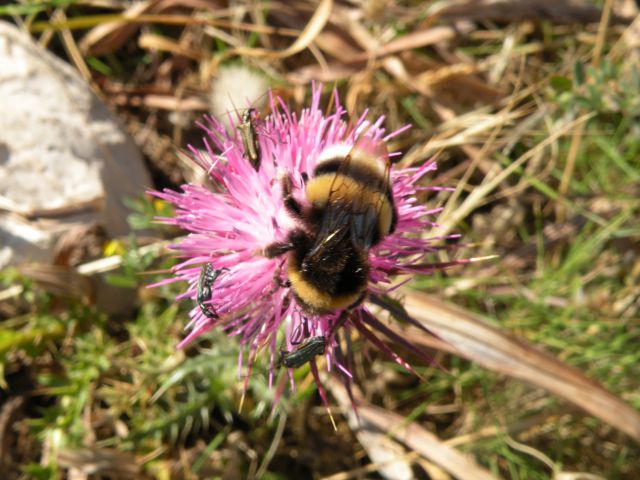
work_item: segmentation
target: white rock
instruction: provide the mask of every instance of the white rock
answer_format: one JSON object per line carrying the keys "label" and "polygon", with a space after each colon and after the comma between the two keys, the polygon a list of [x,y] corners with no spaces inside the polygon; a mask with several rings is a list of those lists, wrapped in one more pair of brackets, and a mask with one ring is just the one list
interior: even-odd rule
{"label": "white rock", "polygon": [[129,229],[126,219],[129,212],[122,202],[123,198],[141,195],[151,182],[138,149],[103,103],[94,95],[87,84],[72,67],[38,46],[27,36],[8,23],[0,21],[0,267],[32,260],[51,261],[55,244],[60,235],[72,225],[94,223],[102,226],[109,237],[126,235]]}

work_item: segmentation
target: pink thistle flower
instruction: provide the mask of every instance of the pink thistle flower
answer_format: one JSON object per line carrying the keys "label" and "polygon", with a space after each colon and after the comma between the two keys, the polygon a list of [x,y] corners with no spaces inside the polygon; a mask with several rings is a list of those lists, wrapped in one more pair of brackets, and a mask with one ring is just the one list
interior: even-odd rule
{"label": "pink thistle flower", "polygon": [[[409,342],[396,336],[374,317],[364,303],[352,310],[346,318],[340,311],[323,314],[309,314],[298,302],[283,277],[286,270],[287,254],[270,258],[264,255],[264,249],[273,243],[285,241],[289,232],[298,226],[298,221],[291,216],[284,206],[280,176],[286,171],[292,180],[294,196],[300,199],[305,177],[312,175],[318,159],[325,149],[340,144],[353,146],[364,136],[374,143],[385,142],[405,130],[409,126],[385,135],[382,117],[373,123],[366,120],[366,112],[350,127],[343,118],[346,112],[334,93],[334,112],[325,116],[320,108],[321,88],[314,88],[310,107],[302,111],[299,116],[289,110],[279,98],[270,98],[272,114],[256,123],[261,160],[257,171],[246,157],[237,127],[230,134],[218,119],[207,118],[204,126],[206,153],[190,148],[193,160],[207,173],[214,186],[213,191],[202,185],[183,185],[180,191],[150,192],[176,206],[175,217],[159,219],[164,223],[177,226],[191,233],[173,247],[184,260],[173,268],[174,276],[155,285],[184,280],[188,286],[178,299],[189,299],[195,303],[190,313],[189,333],[178,347],[183,347],[211,328],[221,328],[231,336],[237,336],[243,349],[248,351],[249,370],[263,346],[270,354],[270,380],[278,363],[278,354],[282,347],[277,344],[277,332],[283,327],[287,351],[299,353],[304,341],[323,339],[321,347],[302,357],[302,363],[309,361],[317,381],[318,377],[314,355],[325,353],[328,368],[336,367],[349,379],[348,359],[336,338],[342,330],[354,328],[406,368],[411,368],[389,349],[372,331],[381,331],[415,351]],[[439,210],[430,210],[415,199],[419,190],[437,190],[442,188],[418,186],[418,182],[426,173],[436,169],[435,163],[429,162],[415,168],[391,169],[390,176],[392,193],[397,212],[397,223],[394,231],[369,250],[369,277],[367,291],[372,296],[388,294],[399,285],[392,285],[392,276],[399,274],[428,273],[460,262],[445,264],[421,264],[426,255],[439,249],[435,242],[443,239],[427,238],[425,233],[435,226],[429,218]],[[204,310],[197,303],[199,282],[203,266],[210,264],[217,277],[202,299]],[[233,127],[239,123],[229,115]],[[240,366],[246,352],[241,351]]]}

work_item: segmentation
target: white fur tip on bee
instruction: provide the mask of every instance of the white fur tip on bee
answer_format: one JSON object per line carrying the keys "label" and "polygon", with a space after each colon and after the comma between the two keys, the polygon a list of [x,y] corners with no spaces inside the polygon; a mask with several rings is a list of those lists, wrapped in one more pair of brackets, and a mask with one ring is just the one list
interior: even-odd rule
{"label": "white fur tip on bee", "polygon": [[340,157],[344,158],[350,153],[354,146],[355,145],[344,143],[340,143],[327,146],[320,152],[317,162],[318,163]]}

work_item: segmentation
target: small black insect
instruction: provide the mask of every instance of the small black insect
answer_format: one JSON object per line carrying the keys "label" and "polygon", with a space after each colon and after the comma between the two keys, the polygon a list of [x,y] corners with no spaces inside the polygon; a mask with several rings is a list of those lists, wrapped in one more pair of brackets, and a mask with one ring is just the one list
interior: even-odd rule
{"label": "small black insect", "polygon": [[210,263],[207,263],[202,266],[197,285],[197,293],[196,300],[203,314],[210,319],[218,319],[219,317],[218,313],[211,306],[204,303],[211,298],[212,292],[212,286],[215,281],[222,272],[229,269],[224,268],[222,269],[214,269]]}
{"label": "small black insect", "polygon": [[260,168],[261,154],[260,146],[253,121],[254,108],[250,108],[245,110],[242,116],[242,122],[238,125],[243,145],[244,155],[251,163],[256,170]]}
{"label": "small black insect", "polygon": [[278,363],[278,367],[282,366],[293,369],[300,367],[314,358],[315,356],[324,354],[326,346],[326,341],[324,336],[315,336],[307,339],[301,343],[292,351],[282,351]]}

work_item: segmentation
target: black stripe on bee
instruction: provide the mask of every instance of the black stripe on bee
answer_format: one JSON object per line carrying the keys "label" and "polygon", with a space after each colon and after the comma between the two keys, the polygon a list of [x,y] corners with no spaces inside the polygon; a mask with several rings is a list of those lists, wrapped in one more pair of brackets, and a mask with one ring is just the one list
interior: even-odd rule
{"label": "black stripe on bee", "polygon": [[[370,186],[378,184],[385,181],[375,169],[366,165],[351,163],[347,171],[340,171],[344,163],[344,158],[334,158],[336,159],[325,160],[318,164],[314,170],[314,178],[326,174],[337,174],[345,175],[363,185]],[[394,204],[392,192],[388,185],[384,185],[385,194],[392,206]]]}

